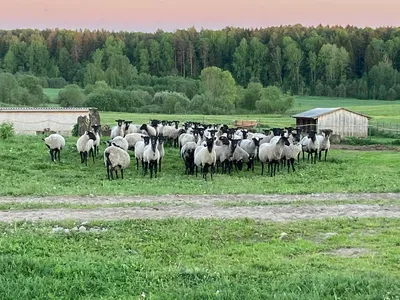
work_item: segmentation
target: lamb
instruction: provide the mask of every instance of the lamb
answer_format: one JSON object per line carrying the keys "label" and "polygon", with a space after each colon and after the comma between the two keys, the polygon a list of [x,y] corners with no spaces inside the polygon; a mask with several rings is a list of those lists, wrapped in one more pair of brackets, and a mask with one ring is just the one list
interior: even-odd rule
{"label": "lamb", "polygon": [[248,170],[252,169],[253,172],[254,170],[254,160],[256,156],[256,149],[258,152],[258,148],[260,144],[260,138],[256,137],[255,137],[251,140],[244,140],[240,141],[239,146],[249,154],[250,158],[249,162],[248,163]]}
{"label": "lamb", "polygon": [[121,136],[118,136],[112,139],[113,140],[108,140],[107,142],[110,147],[111,143],[114,143],[124,150],[127,151],[128,151],[129,146],[128,142],[125,138]]}
{"label": "lamb", "polygon": [[321,152],[324,151],[325,151],[325,162],[326,160],[328,151],[330,148],[330,137],[332,133],[332,130],[328,129],[324,130],[322,130],[323,135],[316,135],[316,137],[318,140],[320,148],[319,151],[319,161],[321,161]]}
{"label": "lamb", "polygon": [[[302,148],[303,154],[303,162],[304,160],[304,152],[308,152],[308,162],[309,160],[311,155],[311,163],[316,163],[317,156],[319,151],[319,142],[317,138],[316,137],[316,133],[315,131],[311,131],[308,136],[305,136],[301,141]],[[313,157],[313,153],[314,155],[314,160]]]}
{"label": "lamb", "polygon": [[86,167],[87,165],[87,158],[88,154],[92,156],[93,158],[93,163],[94,161],[94,142],[96,139],[96,137],[94,133],[90,131],[86,131],[77,141],[76,146],[81,158],[81,163],[85,163]]}
{"label": "lamb", "polygon": [[105,165],[107,169],[107,178],[110,180],[114,179],[113,175],[113,171],[115,171],[116,178],[118,179],[118,170],[122,171],[121,172],[121,179],[123,179],[123,170],[129,167],[130,163],[130,157],[128,153],[117,145],[118,144],[112,143],[111,146],[107,147],[104,152],[104,159]]}
{"label": "lamb", "polygon": [[119,119],[114,121],[116,121],[117,122],[117,126],[112,127],[111,136],[112,139],[117,136],[119,136],[123,137],[124,135],[124,127],[123,129],[122,125],[124,121],[124,120]]}
{"label": "lamb", "polygon": [[101,139],[100,138],[99,129],[101,126],[102,125],[95,124],[91,126],[96,137],[96,140],[94,142],[94,152],[96,156],[99,154],[99,147]]}
{"label": "lamb", "polygon": [[230,146],[230,142],[228,138],[224,136],[222,136],[218,139],[222,141],[222,146],[214,146],[216,156],[217,172],[221,164],[221,172],[225,174],[227,170],[229,175],[231,170],[230,165],[230,158],[233,152]]}
{"label": "lamb", "polygon": [[60,161],[60,154],[61,150],[65,147],[65,138],[58,134],[52,134],[47,137],[42,139],[45,143],[46,146],[48,147],[51,159],[53,162],[57,160],[57,156],[58,157],[58,161]]}
{"label": "lamb", "polygon": [[130,133],[126,135],[125,138],[128,143],[128,150],[134,150],[137,142],[139,141],[143,141],[142,134],[140,133]]}
{"label": "lamb", "polygon": [[143,171],[143,176],[145,176],[149,167],[150,171],[150,178],[152,178],[154,173],[155,179],[157,176],[157,165],[159,161],[160,157],[160,154],[157,148],[158,137],[156,136],[150,136],[150,144],[146,146],[143,155],[144,168]]}
{"label": "lamb", "polygon": [[206,145],[205,147],[201,146],[196,148],[195,153],[195,157],[194,161],[196,166],[196,177],[197,175],[198,167],[200,166],[202,171],[202,175],[205,180],[207,180],[207,178],[208,168],[211,167],[210,175],[212,180],[212,174],[213,176],[214,169],[216,162],[216,154],[214,148],[214,141],[215,137],[213,138],[206,138]]}
{"label": "lamb", "polygon": [[189,175],[193,175],[194,173],[194,156],[195,150],[197,146],[195,142],[188,142],[182,147],[181,152],[181,157],[183,158],[185,165],[185,174]]}
{"label": "lamb", "polygon": [[156,136],[157,134],[156,129],[153,127],[147,124],[142,124],[142,125],[139,129],[144,131],[148,134],[146,135],[152,136]]}
{"label": "lamb", "polygon": [[282,157],[284,146],[289,146],[289,143],[287,138],[283,136],[279,140],[276,144],[267,143],[260,145],[259,152],[259,159],[261,163],[262,169],[261,175],[263,175],[264,171],[264,163],[268,161],[268,173],[270,173],[271,177],[276,175],[276,168],[280,161]]}
{"label": "lamb", "polygon": [[143,155],[145,147],[146,146],[149,144],[150,138],[149,136],[144,136],[142,135],[143,140],[142,141],[138,141],[135,146],[135,156],[137,164],[137,171],[139,167],[139,159],[142,163],[142,169],[144,168],[143,159]]}

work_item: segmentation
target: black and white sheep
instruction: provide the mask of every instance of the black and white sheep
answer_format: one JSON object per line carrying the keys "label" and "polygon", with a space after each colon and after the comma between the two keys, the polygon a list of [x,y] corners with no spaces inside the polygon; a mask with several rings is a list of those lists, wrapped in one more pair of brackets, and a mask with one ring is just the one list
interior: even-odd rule
{"label": "black and white sheep", "polygon": [[330,137],[332,133],[332,130],[328,129],[324,129],[326,130],[322,130],[322,135],[316,135],[317,140],[318,138],[319,146],[319,161],[321,161],[321,152],[324,151],[325,151],[325,162],[326,160],[328,151],[330,148]]}
{"label": "black and white sheep", "polygon": [[259,152],[259,159],[261,163],[262,168],[261,175],[265,174],[264,173],[264,163],[268,161],[268,173],[270,173],[270,177],[275,176],[276,172],[276,168],[279,164],[283,154],[284,146],[289,146],[289,143],[287,138],[283,136],[279,140],[276,144],[267,143],[260,145]]}
{"label": "black and white sheep", "polygon": [[148,168],[150,171],[150,178],[152,178],[154,172],[154,176],[157,177],[157,167],[159,162],[160,156],[160,154],[157,148],[158,138],[157,136],[150,136],[150,144],[145,147],[143,155],[143,161],[144,165],[143,176],[145,176]]}
{"label": "black and white sheep", "polygon": [[183,158],[185,165],[185,174],[190,175],[194,175],[194,166],[195,168],[194,161],[194,156],[195,150],[197,146],[195,142],[187,142],[181,149],[181,157]]}
{"label": "black and white sheep", "polygon": [[144,169],[143,159],[143,155],[145,148],[149,143],[150,142],[150,138],[151,137],[142,135],[142,138],[143,140],[137,142],[135,146],[135,156],[137,164],[137,170],[139,167],[139,161],[140,161],[142,165],[142,169]]}
{"label": "black and white sheep", "polygon": [[198,167],[201,167],[202,175],[205,180],[207,180],[208,167],[209,169],[210,167],[210,175],[212,180],[213,176],[213,175],[216,162],[216,154],[214,148],[214,141],[215,137],[213,138],[206,138],[206,145],[204,146],[198,146],[195,151],[195,160],[194,160],[196,167],[196,175],[197,177]]}
{"label": "black and white sheep", "polygon": [[117,145],[121,148],[126,151],[128,151],[129,145],[128,141],[123,137],[122,136],[118,136],[112,139],[113,140],[108,140],[107,143],[109,147],[112,143],[113,143]]}
{"label": "black and white sheep", "polygon": [[107,169],[107,178],[110,180],[114,179],[113,174],[114,170],[115,172],[116,177],[118,180],[118,171],[119,169],[121,173],[121,177],[123,180],[123,170],[128,168],[130,164],[130,157],[128,153],[124,150],[114,143],[112,143],[111,146],[107,147],[104,152],[104,162]]}
{"label": "black and white sheep", "polygon": [[124,120],[119,119],[114,121],[118,122],[117,123],[117,125],[112,128],[111,133],[111,137],[112,139],[116,137],[117,136],[121,136],[122,138],[125,134],[124,133],[124,127],[122,126],[124,121]]}
{"label": "black and white sheep", "polygon": [[94,142],[96,139],[96,137],[94,133],[90,131],[87,131],[78,139],[76,144],[77,150],[80,154],[81,159],[81,163],[84,163],[87,167],[87,160],[88,154],[92,156],[93,158],[93,162],[95,161],[94,154]]}
{"label": "black and white sheep", "polygon": [[49,150],[50,156],[52,161],[56,161],[58,157],[58,161],[60,161],[60,154],[61,150],[65,147],[65,141],[64,137],[58,134],[52,134],[47,137],[42,139]]}
{"label": "black and white sheep", "polygon": [[99,130],[101,126],[102,125],[95,124],[91,126],[96,137],[96,139],[93,144],[94,144],[94,153],[96,157],[99,153],[99,146],[101,141],[100,136]]}

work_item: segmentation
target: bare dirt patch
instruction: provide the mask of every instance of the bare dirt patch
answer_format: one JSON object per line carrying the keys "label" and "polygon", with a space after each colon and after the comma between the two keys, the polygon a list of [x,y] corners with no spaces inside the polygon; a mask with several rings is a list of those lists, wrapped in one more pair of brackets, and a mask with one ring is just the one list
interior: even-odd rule
{"label": "bare dirt patch", "polygon": [[331,149],[349,150],[368,151],[395,151],[400,152],[400,147],[384,145],[378,145],[380,144],[374,145],[354,145],[336,144],[331,144]]}
{"label": "bare dirt patch", "polygon": [[365,248],[339,248],[331,251],[325,252],[323,253],[336,256],[347,257],[359,257],[365,254],[371,253],[370,252],[370,250]]}

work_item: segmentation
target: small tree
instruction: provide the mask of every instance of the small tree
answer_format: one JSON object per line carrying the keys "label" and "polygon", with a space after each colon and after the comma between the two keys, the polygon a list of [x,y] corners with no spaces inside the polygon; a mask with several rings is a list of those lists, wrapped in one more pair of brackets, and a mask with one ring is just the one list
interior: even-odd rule
{"label": "small tree", "polygon": [[81,106],[84,104],[85,100],[85,96],[84,94],[78,85],[72,84],[71,85],[67,85],[64,89],[60,90],[58,100],[60,105],[66,107],[77,106]]}

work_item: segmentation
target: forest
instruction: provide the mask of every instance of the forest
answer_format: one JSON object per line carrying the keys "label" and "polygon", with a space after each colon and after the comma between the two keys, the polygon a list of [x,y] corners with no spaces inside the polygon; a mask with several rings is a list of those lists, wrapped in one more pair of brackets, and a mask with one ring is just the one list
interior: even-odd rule
{"label": "forest", "polygon": [[[305,95],[347,97],[362,99],[396,100],[400,98],[400,29],[389,27],[380,28],[334,27],[306,27],[296,25],[256,29],[236,28],[228,27],[222,30],[197,30],[193,28],[171,32],[158,31],[154,33],[95,31],[83,30],[75,31],[58,29],[38,30],[0,30],[0,102],[32,105],[45,101],[40,93],[39,88],[63,88],[64,96],[60,95],[60,103],[67,106],[80,104],[95,105],[104,110],[123,110],[145,112],[202,112],[210,114],[218,113],[221,109],[227,112],[253,111],[264,112],[284,111],[293,101],[290,95]],[[70,95],[74,95],[72,103]]]}

